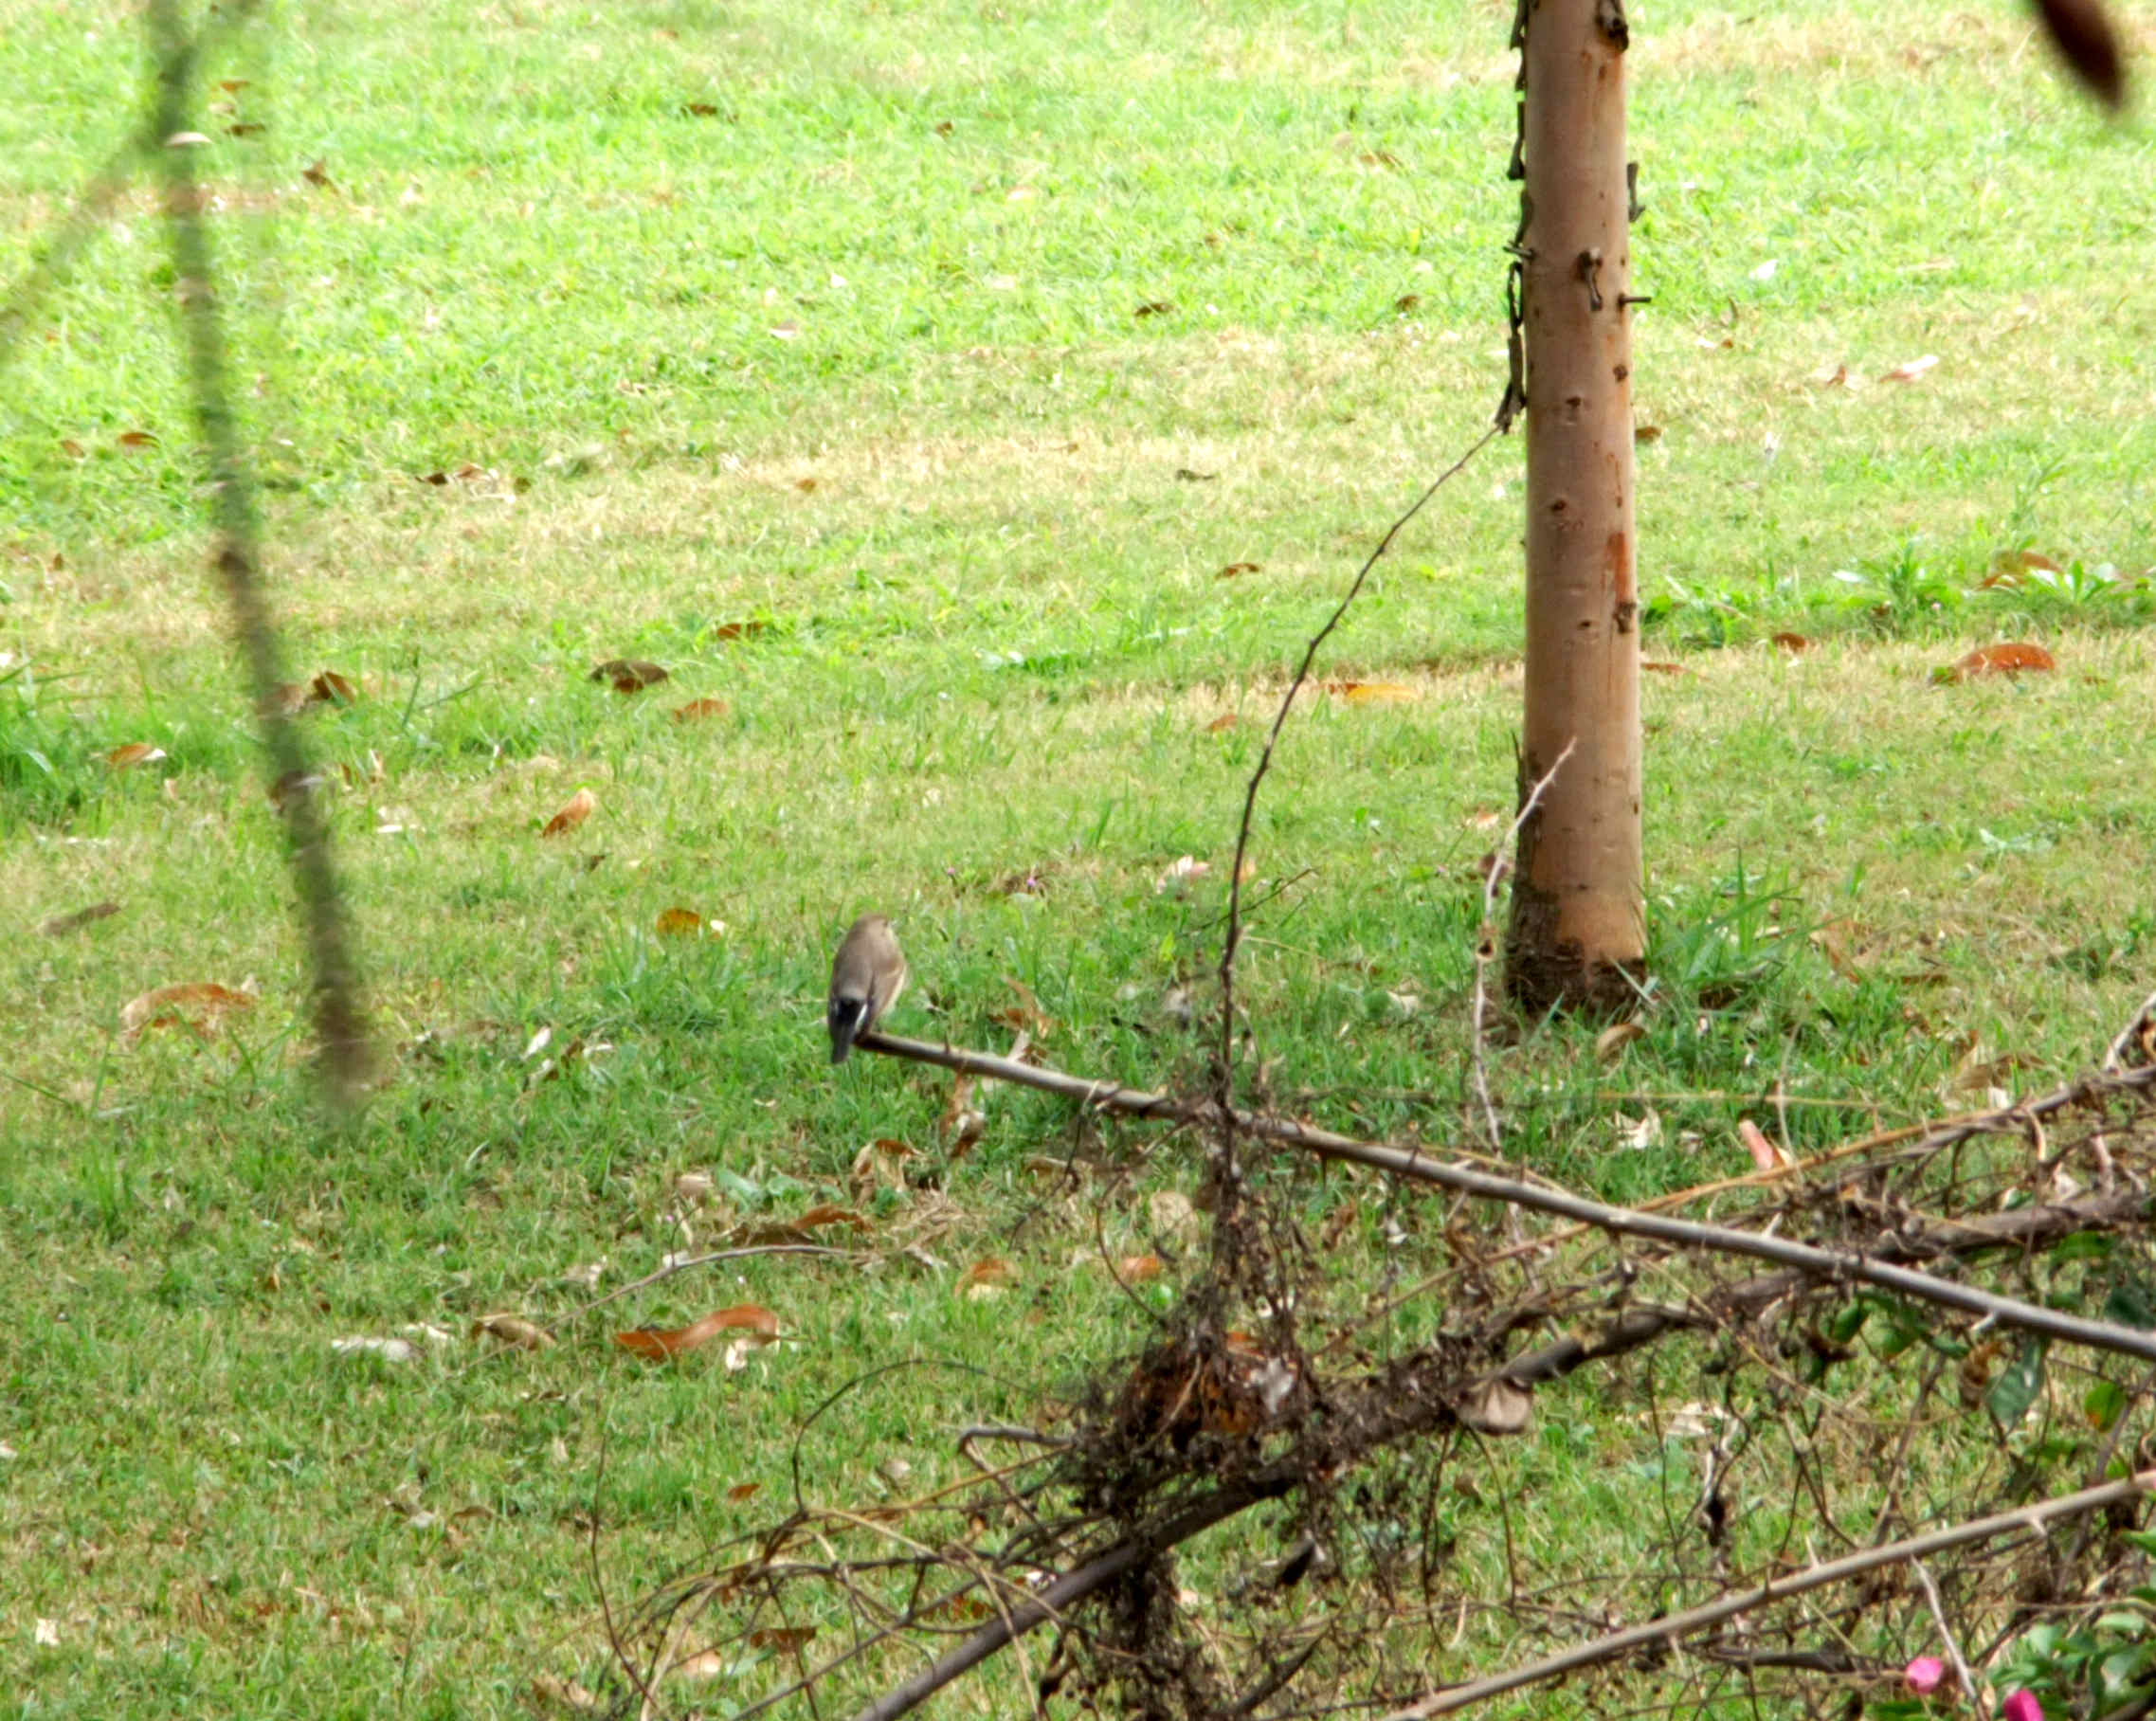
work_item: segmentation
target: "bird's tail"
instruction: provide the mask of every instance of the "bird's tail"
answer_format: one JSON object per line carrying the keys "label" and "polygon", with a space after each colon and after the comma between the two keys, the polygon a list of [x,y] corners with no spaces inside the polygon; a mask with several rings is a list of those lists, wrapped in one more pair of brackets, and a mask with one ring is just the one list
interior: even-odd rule
{"label": "bird's tail", "polygon": [[828,1006],[827,1024],[831,1043],[831,1062],[835,1064],[844,1061],[850,1053],[855,1038],[866,1024],[870,1007],[867,1000],[833,1000]]}

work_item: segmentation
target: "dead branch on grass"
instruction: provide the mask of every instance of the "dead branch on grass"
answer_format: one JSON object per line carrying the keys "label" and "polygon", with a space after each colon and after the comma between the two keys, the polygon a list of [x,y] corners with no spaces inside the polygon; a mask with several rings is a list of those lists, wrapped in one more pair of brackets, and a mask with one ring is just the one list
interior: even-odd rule
{"label": "dead branch on grass", "polygon": [[[2056,1500],[2020,1504],[2038,1479],[2006,1438],[2030,1399],[2018,1387],[1996,1334],[2007,1327],[2140,1353],[2147,1335],[2053,1308],[2072,1261],[2152,1257],[2146,1183],[2156,1170],[2156,1071],[2091,1076],[2020,1105],[1952,1119],[1776,1178],[1727,1180],[1755,1204],[1731,1225],[1665,1220],[1405,1149],[1353,1141],[1295,1120],[1239,1112],[1243,1134],[1465,1195],[1495,1218],[1507,1204],[1560,1222],[1521,1246],[1484,1250],[1474,1228],[1449,1219],[1427,1241],[1454,1258],[1434,1338],[1374,1356],[1359,1336],[1362,1310],[1333,1306],[1307,1262],[1295,1289],[1330,1337],[1306,1354],[1227,1330],[1217,1299],[1193,1322],[1187,1296],[1160,1338],[1101,1380],[1029,1456],[990,1482],[969,1474],[914,1503],[802,1510],[676,1598],[729,1614],[724,1654],[749,1656],[783,1594],[788,1621],[817,1618],[811,1588],[856,1622],[851,1641],[752,1699],[744,1713],[815,1693],[889,1721],[1044,1624],[1058,1631],[1047,1671],[1026,1670],[1037,1706],[1075,1678],[1079,1696],[1193,1716],[1296,1713],[1295,1690],[1339,1692],[1331,1705],[1461,1707],[1485,1686],[1428,1691],[1428,1659],[1473,1615],[1580,1640],[1495,1676],[1495,1691],[1566,1673],[1653,1680],[1685,1633],[1728,1626],[1684,1661],[1685,1702],[1706,1701],[1720,1678],[1882,1677],[1932,1619],[1914,1584],[1879,1575],[1992,1533],[1962,1523],[1968,1500],[2010,1525],[2070,1509]],[[1525,1431],[1543,1394],[1589,1370],[1602,1392],[1694,1368],[1723,1407],[1684,1406],[1676,1426],[1718,1426],[1702,1495],[1668,1519],[1658,1571],[1580,1575],[1526,1535],[1532,1507],[1495,1498],[1513,1575],[1494,1602],[1423,1554],[1419,1578],[1366,1540],[1404,1487],[1422,1494],[1423,1531],[1460,1438]],[[2106,1533],[2065,1548],[2014,1540],[1955,1570],[1968,1639],[2014,1619],[2028,1594],[2117,1594],[2141,1557]],[[1057,1094],[1096,1110],[1212,1130],[1215,1104],[876,1034],[863,1047]],[[1906,1344],[1927,1359],[1901,1403],[1836,1395],[1827,1382],[1870,1364],[1852,1340],[1871,1319],[1883,1359]],[[1278,1562],[1208,1565],[1209,1533],[1256,1513],[1290,1549]],[[1880,1547],[1791,1564],[1798,1530],[1848,1542],[1833,1519],[1850,1490]],[[1762,1540],[1734,1501],[1775,1476],[1788,1530]],[[659,1668],[689,1640],[661,1604],[631,1634]],[[2068,1164],[2092,1167],[2101,1139],[2113,1180],[2082,1189],[2056,1181]],[[1839,1581],[1845,1596],[1823,1615],[1783,1601]],[[1553,1609],[1524,1578],[1536,1562],[1575,1603]],[[2148,1416],[2136,1373],[2117,1383],[2121,1418]],[[1941,1442],[1957,1440],[1956,1486],[1937,1495]],[[2099,1382],[2100,1349],[2050,1367]],[[2139,1495],[2098,1490],[2107,1526]],[[1723,1278],[1720,1263],[1758,1259],[1766,1272]],[[2109,1456],[2125,1432],[2116,1422],[2087,1442]],[[1504,1470],[1501,1441],[1485,1449],[1474,1475]],[[1846,1455],[1886,1449],[1895,1458],[1851,1464]],[[1819,1242],[1769,1234],[1803,1224]],[[2048,1129],[2040,1157],[2020,1146]],[[1831,1656],[1805,1638],[1833,1631]]]}
{"label": "dead branch on grass", "polygon": [[[1528,1208],[1606,1232],[1711,1253],[1748,1256],[1826,1279],[1865,1283],[2043,1336],[2156,1362],[2156,1333],[2089,1319],[1992,1294],[1894,1264],[1878,1254],[1835,1251],[1773,1236],[1600,1203],[1566,1190],[1431,1159],[1425,1150],[1363,1142],[1297,1121],[1237,1111],[1231,1127],[1251,1136],[1441,1187],[1479,1201]],[[871,1033],[856,1042],[863,1049],[1031,1086],[1130,1115],[1218,1127],[1223,1120],[1213,1101],[1188,1101],[1019,1063],[989,1055]],[[2067,1089],[2084,1106],[2114,1094],[2142,1094],[2156,1086],[2156,1066],[2116,1076],[2090,1075]],[[1944,1147],[2036,1114],[2031,1105],[2004,1108],[1990,1120],[1973,1119],[1924,1136],[1926,1143]],[[2135,1193],[2129,1203],[2137,1211],[2146,1199]]]}

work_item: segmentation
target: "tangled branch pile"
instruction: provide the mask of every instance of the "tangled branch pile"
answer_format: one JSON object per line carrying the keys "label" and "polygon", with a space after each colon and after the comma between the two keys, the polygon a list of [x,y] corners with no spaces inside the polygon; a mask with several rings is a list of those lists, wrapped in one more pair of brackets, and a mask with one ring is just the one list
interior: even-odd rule
{"label": "tangled branch pile", "polygon": [[[1728,1694],[1797,1697],[1807,1710],[1891,1694],[1911,1657],[1946,1644],[1965,1678],[2063,1678],[2059,1644],[2149,1578],[2137,1522],[2156,1333],[2156,1265],[2147,1193],[2156,1168],[2156,1062],[2145,1014],[2098,1073],[2019,1106],[1853,1141],[1829,1153],[1619,1210],[1421,1150],[1369,1148],[1300,1126],[1083,1083],[1098,1104],[1200,1125],[1212,1245],[1153,1338],[1044,1428],[966,1430],[967,1476],[911,1502],[799,1508],[653,1595],[618,1637],[642,1709],[661,1713],[670,1669],[725,1667],[739,1715],[799,1700],[892,1718],[994,1659],[993,1712],[1062,1704],[1188,1718],[1436,1712],[1558,1676],[1624,1686],[1623,1706],[1698,1709]],[[1306,1224],[1316,1156],[1383,1168],[1346,1171],[1433,1271],[1383,1290]],[[2131,1656],[2107,1662],[2123,1699],[2156,1685],[2156,1670]],[[871,1047],[987,1068],[997,1060],[883,1041]]]}

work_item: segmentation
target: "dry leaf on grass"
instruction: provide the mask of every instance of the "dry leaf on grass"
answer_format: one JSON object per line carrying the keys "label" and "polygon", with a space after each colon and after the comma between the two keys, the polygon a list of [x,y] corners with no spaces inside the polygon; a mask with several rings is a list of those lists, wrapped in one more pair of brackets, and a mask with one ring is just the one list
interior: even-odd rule
{"label": "dry leaf on grass", "polygon": [[1042,1042],[1051,1036],[1056,1024],[1054,1019],[1047,1017],[1030,987],[1014,976],[1005,975],[1005,983],[1016,996],[1016,1003],[991,1014],[991,1021]]}
{"label": "dry leaf on grass", "polygon": [[672,719],[678,723],[706,720],[723,716],[731,709],[725,700],[712,697],[700,697],[675,709],[671,714]]}
{"label": "dry leaf on grass", "polygon": [[472,1336],[491,1338],[507,1347],[534,1351],[553,1348],[556,1341],[549,1332],[524,1317],[510,1313],[498,1313],[479,1316],[472,1325]]}
{"label": "dry leaf on grass", "polygon": [[184,1021],[204,1034],[214,1032],[217,1022],[226,1012],[252,1007],[255,1000],[251,994],[212,982],[174,984],[147,991],[125,1003],[118,1021],[124,1040],[132,1042],[150,1028]]}
{"label": "dry leaf on grass", "polygon": [[749,1640],[752,1648],[770,1648],[786,1653],[796,1652],[815,1639],[817,1628],[810,1626],[791,1626],[788,1627],[766,1627],[754,1629],[750,1634]]}
{"label": "dry leaf on grass", "polygon": [[117,444],[124,449],[136,450],[157,446],[160,439],[154,433],[141,430],[130,430],[119,434],[116,439]]}
{"label": "dry leaf on grass", "polygon": [[976,1261],[960,1276],[953,1288],[953,1295],[963,1300],[975,1301],[999,1296],[1009,1287],[1015,1277],[1010,1263],[1002,1258],[988,1257]]}
{"label": "dry leaf on grass", "polygon": [[1180,889],[1185,884],[1207,875],[1211,870],[1208,862],[1200,860],[1189,855],[1183,855],[1169,864],[1157,879],[1154,885],[1155,895]]}
{"label": "dry leaf on grass", "polygon": [[126,770],[141,765],[163,760],[168,756],[161,748],[147,742],[133,742],[117,747],[104,755],[105,763],[114,770]]}
{"label": "dry leaf on grass", "polygon": [[703,920],[697,911],[681,907],[671,907],[661,912],[657,918],[655,930],[659,935],[670,937],[692,937],[698,935],[703,929]]}
{"label": "dry leaf on grass", "polygon": [[1789,631],[1781,631],[1771,635],[1771,643],[1787,655],[1800,656],[1811,649],[1814,643],[1804,635]]}
{"label": "dry leaf on grass", "polygon": [[419,1354],[419,1348],[410,1341],[403,1338],[372,1336],[354,1336],[331,1340],[331,1347],[334,1353],[350,1355],[368,1354],[377,1356],[384,1362],[400,1366],[415,1360]]}
{"label": "dry leaf on grass", "polygon": [[1689,675],[1693,672],[1686,666],[1673,661],[1642,660],[1640,667],[1645,672],[1676,676]]}
{"label": "dry leaf on grass", "polygon": [[1760,1128],[1748,1119],[1739,1119],[1738,1133],[1758,1172],[1770,1175],[1793,1169],[1795,1163],[1786,1150],[1767,1137]]}
{"label": "dry leaf on grass", "polygon": [[1257,572],[1261,571],[1261,565],[1253,561],[1240,561],[1226,565],[1220,570],[1215,578],[1227,579]]}
{"label": "dry leaf on grass", "polygon": [[615,1333],[612,1340],[618,1346],[648,1360],[664,1360],[684,1355],[701,1348],[722,1332],[734,1332],[759,1342],[770,1342],[779,1335],[778,1318],[771,1311],[753,1304],[735,1306],[715,1311],[687,1326],[671,1330],[643,1328]]}
{"label": "dry leaf on grass", "polygon": [[753,1497],[760,1490],[762,1484],[758,1482],[748,1482],[732,1485],[726,1490],[726,1497],[732,1502],[742,1502]]}
{"label": "dry leaf on grass", "polygon": [[1238,726],[1240,719],[1236,714],[1228,713],[1215,717],[1205,726],[1207,733],[1218,734],[1230,730]]}
{"label": "dry leaf on grass", "polygon": [[633,694],[669,679],[669,672],[659,664],[645,661],[616,658],[600,663],[589,673],[589,680],[609,683],[618,694]]}
{"label": "dry leaf on grass", "polygon": [[114,901],[104,901],[66,914],[52,916],[40,923],[38,930],[44,936],[61,936],[119,913],[120,905]]}
{"label": "dry leaf on grass", "polygon": [[540,832],[541,838],[552,838],[571,832],[583,824],[596,808],[596,800],[589,789],[581,789],[550,819]]}
{"label": "dry leaf on grass", "polygon": [[897,1138],[879,1138],[866,1145],[855,1156],[849,1174],[849,1186],[859,1197],[864,1197],[879,1186],[901,1189],[906,1186],[902,1163],[915,1154],[909,1143]]}
{"label": "dry leaf on grass", "polygon": [[1920,377],[1940,363],[1936,354],[1926,354],[1896,366],[1881,374],[1879,382],[1909,382]]}
{"label": "dry leaf on grass", "polygon": [[950,1157],[954,1160],[965,1155],[986,1132],[986,1115],[971,1106],[973,1080],[970,1075],[961,1072],[954,1078],[951,1094],[939,1121]]}
{"label": "dry leaf on grass", "polygon": [[1597,1036],[1593,1051],[1599,1062],[1610,1062],[1620,1057],[1625,1047],[1646,1037],[1647,1029],[1637,1021],[1626,1021],[1615,1024],[1605,1028]]}
{"label": "dry leaf on grass", "polygon": [[845,1225],[861,1232],[868,1229],[868,1221],[857,1211],[836,1204],[825,1203],[813,1206],[792,1221],[793,1227],[804,1232],[812,1232],[832,1225]]}
{"label": "dry leaf on grass", "polygon": [[533,1676],[532,1693],[540,1702],[579,1713],[598,1713],[607,1707],[601,1698],[575,1681],[563,1679],[551,1675],[543,1674]]}
{"label": "dry leaf on grass", "polygon": [[1166,1269],[1160,1256],[1150,1253],[1122,1257],[1114,1264],[1114,1277],[1123,1283],[1132,1285],[1149,1282],[1161,1277]]}
{"label": "dry leaf on grass", "polygon": [[2012,643],[1981,647],[1967,654],[1948,670],[1940,672],[1943,678],[1956,682],[1987,675],[2047,672],[2056,669],[2056,661],[2046,648],[2028,643]]}
{"label": "dry leaf on grass", "polygon": [[310,703],[333,704],[341,707],[353,705],[358,697],[358,689],[351,679],[335,671],[326,669],[317,673],[308,684],[307,697]]}
{"label": "dry leaf on grass", "polygon": [[1367,682],[1345,680],[1325,682],[1325,689],[1352,704],[1385,704],[1412,702],[1418,696],[1416,690],[1408,685],[1391,682]]}

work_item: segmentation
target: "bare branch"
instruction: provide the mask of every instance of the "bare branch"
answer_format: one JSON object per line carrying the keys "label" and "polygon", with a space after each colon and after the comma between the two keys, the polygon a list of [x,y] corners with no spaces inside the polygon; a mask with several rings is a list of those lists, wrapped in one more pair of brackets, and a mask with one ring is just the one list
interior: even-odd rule
{"label": "bare branch", "polygon": [[[2060,1340],[2156,1362],[2156,1334],[2031,1304],[1857,1254],[1599,1203],[1561,1189],[1431,1160],[1422,1150],[1368,1143],[1298,1122],[1238,1111],[1232,1114],[1234,1127],[1254,1136],[1453,1190],[1477,1200],[1513,1204],[1623,1236],[1646,1238],[1685,1249],[1751,1257],[1818,1277],[1861,1282]],[[863,1048],[1025,1085],[1128,1114],[1218,1126],[1220,1112],[1210,1101],[1190,1101],[1046,1070],[979,1053],[871,1033],[856,1042]],[[2156,1085],[2156,1068],[2120,1076],[2085,1078],[2072,1089],[2087,1103],[2100,1095],[2129,1093]],[[1983,1122],[1971,1122],[1942,1132],[1943,1143],[1985,1132]]]}
{"label": "bare branch", "polygon": [[1277,709],[1259,757],[1247,785],[1230,874],[1227,928],[1221,957],[1222,1014],[1220,1100],[1226,1107],[1232,1096],[1226,1086],[1226,1072],[1232,1065],[1234,966],[1241,937],[1241,886],[1257,797],[1272,764],[1277,744],[1300,689],[1307,681],[1319,650],[1343,621],[1378,561],[1388,552],[1397,537],[1445,483],[1467,466],[1503,429],[1495,425],[1437,478],[1384,533],[1330,617],[1309,642],[1295,674]]}
{"label": "bare branch", "polygon": [[2134,1500],[2156,1484],[2156,1471],[2145,1471],[2129,1478],[1991,1515],[1825,1563],[1701,1606],[1603,1636],[1592,1641],[1490,1677],[1441,1690],[1386,1717],[1384,1721],[1422,1721],[1652,1645],[1665,1644],[1777,1601],[1891,1566],[2021,1531],[2042,1531],[2050,1523]]}
{"label": "bare branch", "polygon": [[1502,1133],[1487,1076],[1485,1025],[1488,1004],[1488,970],[1498,955],[1495,916],[1496,897],[1506,865],[1505,855],[1515,846],[1521,830],[1539,805],[1546,790],[1577,748],[1576,737],[1569,740],[1523,800],[1504,839],[1494,850],[1485,877],[1482,920],[1475,954],[1475,977],[1471,1015],[1471,1050],[1473,1079],[1492,1152],[1503,1157]]}

